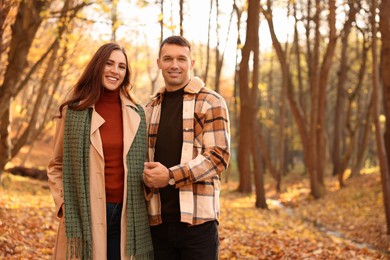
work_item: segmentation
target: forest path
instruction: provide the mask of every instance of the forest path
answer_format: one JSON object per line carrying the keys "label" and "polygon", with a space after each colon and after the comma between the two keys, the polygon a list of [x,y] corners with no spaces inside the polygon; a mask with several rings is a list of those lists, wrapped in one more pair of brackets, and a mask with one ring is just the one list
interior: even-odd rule
{"label": "forest path", "polygon": [[317,223],[317,222],[304,217],[300,216],[300,214],[295,211],[294,208],[283,205],[279,200],[272,199],[268,199],[267,202],[272,203],[275,207],[279,207],[280,209],[284,210],[287,215],[299,218],[304,222],[314,226],[319,232],[323,232],[324,236],[328,236],[334,241],[340,241],[340,243],[347,244],[357,248],[362,249],[366,248],[373,251],[385,256],[390,257],[390,251],[389,251],[366,242],[360,242],[350,238],[341,231],[335,229],[330,227],[330,228],[322,224]]}

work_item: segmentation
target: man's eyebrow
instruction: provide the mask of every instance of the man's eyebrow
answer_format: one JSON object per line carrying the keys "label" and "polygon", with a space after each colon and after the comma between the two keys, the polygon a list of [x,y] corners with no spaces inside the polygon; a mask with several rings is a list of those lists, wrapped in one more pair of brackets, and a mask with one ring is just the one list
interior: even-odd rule
{"label": "man's eyebrow", "polygon": [[181,58],[187,58],[187,56],[185,55],[181,55],[175,56],[168,54],[170,55],[163,55],[162,58],[170,58],[174,57]]}

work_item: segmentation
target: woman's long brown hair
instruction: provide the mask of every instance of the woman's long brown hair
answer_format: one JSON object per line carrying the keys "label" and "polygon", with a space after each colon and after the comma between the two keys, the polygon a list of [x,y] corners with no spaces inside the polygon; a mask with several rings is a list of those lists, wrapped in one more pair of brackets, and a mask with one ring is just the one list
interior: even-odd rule
{"label": "woman's long brown hair", "polygon": [[66,106],[73,110],[83,110],[96,103],[99,99],[104,89],[102,82],[102,75],[104,71],[104,68],[113,50],[120,50],[124,54],[126,61],[126,73],[122,85],[120,86],[128,97],[133,101],[130,95],[130,68],[129,68],[127,55],[123,47],[116,43],[108,43],[101,46],[95,53],[87,65],[81,76],[73,88],[71,97],[59,106],[59,117],[62,117],[62,109]]}

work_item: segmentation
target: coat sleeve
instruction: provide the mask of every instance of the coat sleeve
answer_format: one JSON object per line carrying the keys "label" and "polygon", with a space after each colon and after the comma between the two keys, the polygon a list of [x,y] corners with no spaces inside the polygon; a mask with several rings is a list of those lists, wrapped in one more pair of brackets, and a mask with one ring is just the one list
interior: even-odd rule
{"label": "coat sleeve", "polygon": [[62,173],[63,159],[63,144],[64,136],[65,118],[65,114],[63,111],[62,117],[57,120],[56,124],[56,128],[54,138],[53,150],[51,158],[48,165],[47,170],[48,180],[50,188],[55,204],[56,211],[59,218],[61,218],[63,215],[62,207],[64,203],[63,192],[63,177]]}
{"label": "coat sleeve", "polygon": [[211,105],[205,112],[202,117],[202,125],[197,127],[203,128],[200,131],[201,139],[201,143],[198,148],[198,153],[194,159],[179,165],[171,167],[170,169],[173,173],[174,178],[176,182],[176,188],[193,183],[213,178],[215,176],[220,176],[222,173],[228,166],[230,159],[230,126],[228,110],[226,103],[222,97],[221,97],[213,101]]}
{"label": "coat sleeve", "polygon": [[[146,105],[145,105],[141,107],[144,109],[146,121],[147,137],[146,143],[147,147],[146,148],[147,152],[145,156],[146,156],[146,161],[150,161],[149,151],[148,146],[148,131],[150,123],[151,111],[151,107]],[[153,194],[155,192],[154,189],[148,187],[143,183],[144,192],[144,196],[146,201],[150,201]]]}

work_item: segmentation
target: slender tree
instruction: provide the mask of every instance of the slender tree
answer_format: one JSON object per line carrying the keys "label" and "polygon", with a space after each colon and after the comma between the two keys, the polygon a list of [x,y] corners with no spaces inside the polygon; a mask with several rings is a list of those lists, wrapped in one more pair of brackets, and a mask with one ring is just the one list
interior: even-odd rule
{"label": "slender tree", "polygon": [[215,89],[218,93],[220,90],[220,81],[222,73],[222,69],[224,64],[224,60],[227,46],[228,40],[230,37],[231,28],[234,14],[235,11],[233,7],[230,14],[230,15],[227,33],[226,36],[224,43],[224,49],[221,48],[220,32],[220,28],[221,28],[219,20],[220,14],[219,9],[220,3],[219,5],[219,0],[216,0],[216,4],[217,12],[216,21],[217,25],[216,30],[216,34],[217,42],[215,54]]}
{"label": "slender tree", "polygon": [[[325,122],[326,118],[326,110],[327,90],[329,74],[331,68],[336,46],[337,35],[336,34],[336,0],[328,0],[328,18],[329,34],[327,47],[321,64],[318,82],[318,86],[319,90],[318,95],[318,111],[316,126],[316,137],[317,159],[316,163],[317,167],[317,174],[318,182],[322,185],[324,185],[324,173],[326,164],[326,160],[323,159],[326,158],[326,153],[325,132],[326,126]],[[317,7],[321,1],[316,0]]]}
{"label": "slender tree", "polygon": [[[259,22],[260,2],[257,0],[248,0],[248,11],[246,35],[246,40],[241,53],[242,58],[240,63],[239,78],[240,102],[239,146],[239,159],[240,181],[239,191],[246,192],[251,192],[251,186],[250,173],[252,172],[250,164],[252,159],[256,192],[256,207],[267,208],[265,196],[264,181],[263,170],[258,132],[259,126],[257,114],[258,107],[259,61]],[[250,70],[249,63],[253,63],[253,70]]]}
{"label": "slender tree", "polygon": [[30,1],[24,0],[20,2],[15,21],[12,27],[12,33],[10,47],[8,54],[8,62],[5,70],[3,82],[0,88],[0,162],[0,176],[5,166],[11,155],[11,145],[9,131],[9,126],[11,122],[10,117],[10,111],[11,99],[17,95],[17,89],[16,87],[22,76],[23,71],[27,68],[28,64],[27,59],[28,52],[35,37],[35,35],[43,20],[40,13],[48,7],[48,1]]}
{"label": "slender tree", "polygon": [[[240,50],[241,42],[240,34],[238,34],[236,41],[236,48],[234,68],[235,68],[234,77],[234,84],[232,96],[233,102],[233,110],[231,115],[235,128],[238,128],[239,124],[239,83],[238,79],[239,67]],[[241,20],[243,9],[238,7],[236,0],[233,0],[232,12],[235,14],[237,19],[236,26],[237,31],[241,31]],[[234,131],[233,133],[232,131],[233,140],[239,140],[239,133],[238,131]],[[226,175],[226,182],[228,181],[229,175],[229,170]],[[239,160],[239,156],[237,152],[236,154],[236,161],[238,162]]]}
{"label": "slender tree", "polygon": [[183,24],[184,17],[183,12],[184,14],[184,7],[183,9],[184,4],[184,0],[179,0],[179,32],[182,37],[184,35],[184,31]]}
{"label": "slender tree", "polygon": [[[364,78],[366,77],[367,67],[367,58],[368,60],[370,46],[368,37],[366,35],[368,34],[361,30],[363,37],[361,52],[361,58],[360,67],[358,71],[357,88],[361,90],[360,93],[356,92],[356,99],[357,105],[356,114],[361,115],[360,119],[358,123],[358,131],[356,139],[356,147],[360,148],[355,150],[355,151],[351,173],[351,178],[359,175],[360,171],[363,167],[364,160],[366,156],[367,152],[368,142],[370,134],[371,125],[372,117],[372,89],[367,87],[367,93],[364,94]],[[366,99],[365,97],[369,97]]]}
{"label": "slender tree", "polygon": [[[385,134],[384,135],[385,144],[381,143],[382,138],[380,130],[380,126],[378,120],[379,113],[378,109],[379,103],[377,99],[374,102],[375,111],[374,112],[376,129],[376,133],[378,148],[378,154],[380,162],[381,179],[383,194],[383,199],[386,216],[387,234],[390,234],[390,179],[389,174],[390,164],[390,120],[386,120]],[[386,118],[390,118],[390,26],[389,28],[390,20],[390,1],[382,1],[380,8],[380,30],[382,38],[381,61],[381,73],[383,81],[384,110]],[[373,57],[373,74],[374,96],[376,97],[379,95],[378,74],[376,65]],[[372,23],[373,27],[376,26],[375,20],[376,14],[376,1],[372,0]],[[373,56],[376,56],[376,50],[377,46],[376,41],[376,28],[373,29]]]}
{"label": "slender tree", "polygon": [[210,0],[209,10],[208,23],[207,41],[206,48],[206,65],[203,76],[203,80],[207,85],[208,74],[210,66],[210,53],[211,29],[211,22],[213,6],[214,1],[212,0]]}
{"label": "slender tree", "polygon": [[[8,27],[7,24],[7,17],[9,17],[9,12],[11,11],[12,7],[17,5],[17,2],[13,0],[4,0],[0,1],[0,47],[0,62],[2,59],[2,53],[3,55],[6,49],[6,46],[4,46],[3,41],[4,28]],[[2,69],[0,69],[0,73],[2,73]]]}
{"label": "slender tree", "polygon": [[338,74],[338,78],[336,100],[336,104],[334,116],[333,147],[332,151],[333,171],[332,176],[343,175],[344,170],[341,166],[341,156],[345,143],[345,132],[342,126],[344,125],[346,120],[345,109],[346,104],[347,92],[345,88],[345,85],[347,81],[348,67],[348,48],[349,44],[350,34],[355,17],[358,9],[354,3],[355,1],[350,0],[349,3],[349,9],[348,18],[346,22],[342,31],[341,38],[341,50],[340,65]]}
{"label": "slender tree", "polygon": [[111,0],[111,41],[115,42],[116,40],[116,33],[118,29],[119,25],[118,16],[117,12],[118,0]]}
{"label": "slender tree", "polygon": [[[251,172],[250,160],[251,156],[251,130],[249,126],[251,126],[251,115],[250,102],[247,101],[251,99],[250,98],[249,74],[249,61],[251,50],[250,44],[254,44],[249,42],[251,36],[248,27],[244,46],[241,51],[241,55],[242,57],[239,66],[238,80],[239,92],[239,121],[238,130],[239,134],[238,145],[238,157],[239,181],[238,191],[248,193],[252,191]],[[251,27],[257,21],[252,21],[253,17],[247,17],[247,26]],[[248,0],[248,6],[252,1],[253,0]]]}

